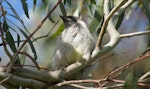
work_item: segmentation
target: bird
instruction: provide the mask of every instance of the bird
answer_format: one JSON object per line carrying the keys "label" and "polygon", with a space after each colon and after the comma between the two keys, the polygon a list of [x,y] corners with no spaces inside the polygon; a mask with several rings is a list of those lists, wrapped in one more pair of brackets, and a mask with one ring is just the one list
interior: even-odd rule
{"label": "bird", "polygon": [[51,68],[52,70],[56,70],[63,69],[69,65],[82,60],[89,60],[91,56],[92,51],[94,50],[95,44],[96,43],[94,38],[90,32],[87,25],[86,24],[83,20],[77,17],[73,16],[60,16],[60,17],[63,21],[65,29],[63,31],[58,37],[57,40],[56,48],[55,48],[53,53],[52,55],[51,64]]}

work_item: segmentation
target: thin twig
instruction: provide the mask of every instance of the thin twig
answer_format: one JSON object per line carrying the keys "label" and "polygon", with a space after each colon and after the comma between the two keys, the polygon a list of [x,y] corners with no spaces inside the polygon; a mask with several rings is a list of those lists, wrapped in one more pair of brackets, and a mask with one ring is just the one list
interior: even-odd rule
{"label": "thin twig", "polygon": [[[142,60],[144,60],[145,58],[150,57],[150,52],[147,53],[143,55],[136,58],[135,60],[124,65],[125,65],[118,68],[111,72],[106,76],[106,78],[111,79],[112,75],[114,74],[117,75],[117,76],[114,77],[117,77],[118,75],[117,74],[119,73],[119,74],[122,72],[119,72],[119,71],[122,71],[128,68],[128,67],[133,66],[133,64],[134,64]],[[116,74],[116,73],[118,73]]]}
{"label": "thin twig", "polygon": [[143,35],[150,34],[150,30],[146,30],[148,31],[135,32],[131,33],[123,34],[120,35],[120,38],[127,38],[135,36]]}
{"label": "thin twig", "polygon": [[[112,82],[124,84],[123,85],[122,87],[123,87],[125,83],[127,81],[115,79],[110,79],[107,81]],[[149,87],[150,87],[150,84],[147,84],[141,83],[139,80],[137,84],[138,86]],[[117,85],[118,85],[118,84],[117,83]],[[111,87],[112,87],[112,86],[111,85]]]}
{"label": "thin twig", "polygon": [[92,88],[81,85],[77,84],[69,84],[69,86],[72,86],[79,89],[94,89],[96,88]]}
{"label": "thin twig", "polygon": [[106,79],[101,79],[97,80],[91,79],[87,79],[89,80],[76,80],[64,81],[57,84],[52,87],[58,87],[66,85],[74,84],[85,83],[90,83],[99,84],[101,82],[106,81]]}

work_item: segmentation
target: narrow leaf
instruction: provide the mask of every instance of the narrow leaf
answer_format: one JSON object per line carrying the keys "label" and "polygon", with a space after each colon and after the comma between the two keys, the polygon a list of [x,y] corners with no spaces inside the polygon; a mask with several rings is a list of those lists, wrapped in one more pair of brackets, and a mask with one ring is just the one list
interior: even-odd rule
{"label": "narrow leaf", "polygon": [[141,0],[143,5],[144,9],[145,12],[147,17],[148,17],[149,22],[150,24],[150,13],[149,4],[148,0]]}
{"label": "narrow leaf", "polygon": [[91,0],[91,3],[96,4],[96,1],[95,0]]}
{"label": "narrow leaf", "polygon": [[97,32],[96,30],[98,36],[101,30],[101,28],[103,24],[104,20],[104,15],[100,22],[99,27],[97,30],[96,28]]}
{"label": "narrow leaf", "polygon": [[66,0],[64,0],[64,6],[66,4]]}
{"label": "narrow leaf", "polygon": [[[14,14],[13,17],[14,17],[19,21],[20,21],[20,22],[28,34],[30,34],[23,21],[18,14],[11,4],[7,1],[5,0],[8,5],[9,7],[10,5],[10,8]],[[16,16],[14,16],[14,15],[15,15]]]}
{"label": "narrow leaf", "polygon": [[6,41],[13,52],[15,53],[17,49],[16,48],[15,43],[13,37],[9,31],[7,32],[6,33]]}
{"label": "narrow leaf", "polygon": [[72,6],[71,2],[72,4],[71,0],[66,0],[66,1],[70,8]]}
{"label": "narrow leaf", "polygon": [[122,23],[124,16],[125,12],[121,13],[121,14],[118,19],[116,26],[117,31]]}
{"label": "narrow leaf", "polygon": [[[51,15],[47,18],[53,23],[55,23],[55,22],[52,17]],[[48,7],[47,12],[51,11],[50,4],[48,4]]]}
{"label": "narrow leaf", "polygon": [[60,6],[61,11],[63,15],[63,16],[67,16],[67,14],[64,6],[62,2],[61,2],[59,6]]}
{"label": "narrow leaf", "polygon": [[55,23],[55,22],[52,17],[51,15],[48,17],[51,22],[54,23]]}
{"label": "narrow leaf", "polygon": [[5,32],[7,32],[9,28],[7,23],[6,20],[7,19],[4,19],[3,26],[4,33]]}
{"label": "narrow leaf", "polygon": [[137,84],[138,78],[136,76],[135,71],[133,71],[126,76],[124,89],[137,89]]}
{"label": "narrow leaf", "polygon": [[92,31],[97,30],[95,29],[100,27],[98,27],[100,23],[99,23],[101,20],[103,16],[103,0],[98,0],[97,2],[95,11],[94,16],[91,23],[89,27],[90,31]]}
{"label": "narrow leaf", "polygon": [[20,44],[20,36],[21,35],[17,34],[17,44],[18,48]]}
{"label": "narrow leaf", "polygon": [[[17,33],[18,35],[19,33],[18,34],[18,30],[15,30],[20,27],[18,26],[13,22],[7,18],[7,20],[10,24],[11,23],[9,27],[9,29],[10,29]],[[15,26],[12,26],[13,25]],[[14,29],[14,27],[15,27],[15,28]]]}
{"label": "narrow leaf", "polygon": [[33,11],[35,11],[37,0],[34,0],[33,3],[34,4],[33,7]]}
{"label": "narrow leaf", "polygon": [[46,1],[48,0],[42,0],[42,3],[45,4],[46,4]]}
{"label": "narrow leaf", "polygon": [[[34,58],[37,59],[37,56],[36,51],[33,44],[31,40],[28,41],[28,42],[34,55]],[[19,29],[23,35],[24,35],[27,40],[28,36],[23,30]]]}
{"label": "narrow leaf", "polygon": [[22,5],[25,15],[29,18],[28,10],[28,6],[26,0],[21,0]]}

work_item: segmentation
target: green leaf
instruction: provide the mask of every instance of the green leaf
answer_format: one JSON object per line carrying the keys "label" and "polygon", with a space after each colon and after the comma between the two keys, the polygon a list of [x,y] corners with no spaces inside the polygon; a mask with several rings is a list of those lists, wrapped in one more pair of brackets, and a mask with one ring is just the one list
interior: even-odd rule
{"label": "green leaf", "polygon": [[55,22],[52,17],[51,15],[48,17],[51,22],[54,23],[55,23]]}
{"label": "green leaf", "polygon": [[29,18],[28,10],[28,6],[26,0],[21,0],[22,5],[25,15]]}
{"label": "green leaf", "polygon": [[71,0],[66,0],[66,1],[68,5],[69,8],[70,6],[71,8],[72,4]]}
{"label": "green leaf", "polygon": [[149,22],[150,24],[150,12],[149,5],[149,1],[147,0],[141,0],[143,5],[144,9],[145,12],[147,17],[148,17]]}
{"label": "green leaf", "polygon": [[110,9],[111,11],[114,7],[114,0],[111,0],[110,3]]}
{"label": "green leaf", "polygon": [[14,53],[17,51],[13,37],[9,31],[7,32],[6,33],[6,41],[11,49]]}
{"label": "green leaf", "polygon": [[66,4],[66,0],[64,0],[64,6]]}
{"label": "green leaf", "polygon": [[95,0],[91,0],[91,3],[96,4],[96,1]]}
{"label": "green leaf", "polygon": [[9,30],[8,23],[7,25],[6,19],[4,19],[3,25],[3,29],[5,33],[6,32]]}
{"label": "green leaf", "polygon": [[[51,15],[47,18],[53,23],[55,23],[55,22],[52,17]],[[50,10],[51,12],[50,5],[49,3],[48,8],[48,12],[47,10],[48,14]]]}
{"label": "green leaf", "polygon": [[90,31],[92,31],[97,30],[95,29],[100,27],[98,27],[103,16],[103,0],[98,0],[97,2],[95,11],[94,16],[91,23],[89,27]]}
{"label": "green leaf", "polygon": [[[17,33],[18,35],[19,33],[17,32],[19,31],[15,29],[18,28],[20,27],[18,26],[13,22],[7,18],[7,21],[12,24],[9,26],[9,30],[10,29]],[[14,26],[12,26],[13,24]],[[15,28],[13,27],[15,26]]]}
{"label": "green leaf", "polygon": [[126,76],[124,89],[137,89],[138,77],[137,79],[135,71],[130,72],[127,76]]}
{"label": "green leaf", "polygon": [[[31,40],[28,41],[28,42],[34,55],[34,58],[37,59],[37,56],[35,48]],[[27,40],[28,36],[23,30],[19,29],[23,35],[24,35]]]}
{"label": "green leaf", "polygon": [[46,4],[48,0],[42,0],[42,3],[45,4]]}
{"label": "green leaf", "polygon": [[5,0],[8,5],[13,13],[15,14],[13,15],[9,14],[13,17],[15,17],[19,22],[20,20],[20,22],[28,34],[30,34],[23,21],[18,14],[11,4],[7,1]]}
{"label": "green leaf", "polygon": [[33,3],[34,4],[33,7],[33,11],[35,11],[37,0],[34,0]]}
{"label": "green leaf", "polygon": [[97,35],[99,35],[100,31],[104,21],[104,15],[100,22],[99,27],[100,28],[96,29]]}
{"label": "green leaf", "polygon": [[125,11],[122,13],[121,14],[118,19],[116,26],[116,30],[117,28],[117,31],[122,23],[124,17]]}
{"label": "green leaf", "polygon": [[[20,60],[20,64],[24,65],[26,57],[26,55],[19,55],[20,57],[19,56]],[[26,46],[23,48],[23,52],[27,52],[27,47]]]}
{"label": "green leaf", "polygon": [[18,48],[20,44],[20,36],[21,35],[17,34],[17,44]]}
{"label": "green leaf", "polygon": [[64,6],[62,2],[61,2],[59,6],[60,6],[61,11],[63,15],[63,16],[67,16],[67,14]]}

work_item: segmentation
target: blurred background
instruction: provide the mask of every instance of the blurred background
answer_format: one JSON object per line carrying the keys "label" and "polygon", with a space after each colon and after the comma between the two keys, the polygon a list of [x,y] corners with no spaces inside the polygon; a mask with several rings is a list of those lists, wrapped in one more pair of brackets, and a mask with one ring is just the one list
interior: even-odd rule
{"label": "blurred background", "polygon": [[[103,0],[64,0],[64,1],[61,6],[60,4],[42,26],[38,32],[33,36],[32,40],[38,38],[37,40],[33,42],[33,44],[36,50],[37,57],[37,61],[40,65],[42,67],[49,67],[49,64],[51,59],[52,53],[55,47],[57,36],[63,31],[64,27],[62,21],[59,16],[60,15],[66,15],[64,14],[77,16],[81,18],[85,21],[93,35],[96,36],[96,32],[98,28],[100,25],[99,24],[103,16]],[[29,33],[32,33],[35,28],[39,25],[42,20],[46,15],[54,6],[58,0],[25,0],[27,4],[28,8],[28,17],[26,13],[25,15],[24,9],[23,9],[21,0],[6,0],[10,3],[6,3],[5,0],[0,0],[1,4],[7,13],[6,15],[7,19],[7,24],[11,27],[15,29],[15,31],[10,28],[10,31],[15,41],[17,41],[18,35],[19,33],[21,41],[26,39],[22,34],[19,29],[25,30],[26,34],[28,32],[24,29],[27,29]],[[105,77],[110,71],[117,67],[125,64],[132,61],[141,54],[145,51],[149,44],[149,35],[142,35],[140,36],[136,36],[128,38],[123,38],[119,43],[112,51],[105,55],[107,57],[102,61],[100,61],[98,66],[93,72],[93,78],[96,79]],[[143,3],[139,0],[140,1],[135,3],[125,11],[122,23],[118,29],[119,33],[123,34],[128,33],[142,31],[147,30],[149,27],[149,21],[148,17],[143,8]],[[134,68],[135,68],[137,76],[142,76],[145,72],[150,71],[150,64],[149,59],[146,59],[136,64]],[[1,56],[0,66],[4,66],[8,65],[9,59],[4,51],[2,44],[0,47],[0,58]],[[22,60],[24,60],[26,66],[27,65],[34,65],[30,59],[24,56],[21,56]],[[26,45],[23,50],[28,52],[31,56],[35,56],[31,49],[28,43]],[[22,22],[11,15],[16,15],[12,10],[12,9],[9,4],[14,8],[14,9],[20,18],[23,22]],[[122,79],[124,79],[129,72],[134,69],[130,69],[125,72],[120,76],[118,76]],[[108,35],[106,34],[103,41],[103,45],[107,43],[109,39]],[[116,5],[120,1],[118,0],[114,0]],[[3,22],[3,18],[0,18],[1,22]],[[114,23],[117,23],[117,20],[114,20]],[[32,1],[36,1],[36,3],[34,2]],[[2,43],[1,39],[0,43]],[[95,14],[98,13],[98,15]],[[26,67],[29,68],[31,67]]]}

